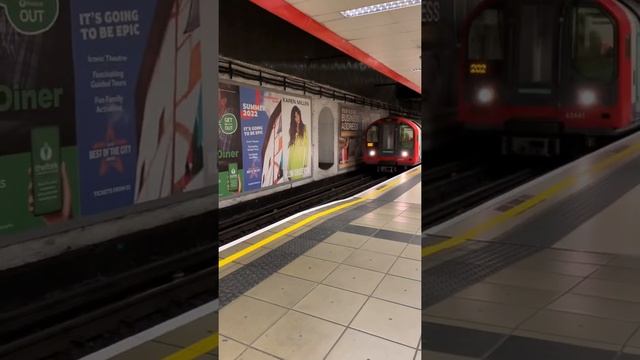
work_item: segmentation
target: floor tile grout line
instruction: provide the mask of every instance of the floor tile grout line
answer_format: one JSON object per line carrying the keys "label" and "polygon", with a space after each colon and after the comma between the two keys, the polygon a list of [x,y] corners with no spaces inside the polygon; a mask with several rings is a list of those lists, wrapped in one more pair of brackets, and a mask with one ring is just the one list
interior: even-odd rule
{"label": "floor tile grout line", "polygon": [[[281,320],[288,314],[290,310],[286,309],[289,311],[286,311],[276,320],[262,332],[248,345],[260,351],[275,357],[278,358],[282,358],[272,353],[260,349],[257,347],[253,345],[272,328],[276,324]],[[246,296],[244,294],[240,296]]]}
{"label": "floor tile grout line", "polygon": [[[331,285],[325,284],[324,282],[326,279],[328,277],[341,265],[349,266],[360,270],[364,270],[379,273],[385,275],[388,273],[383,273],[379,271],[361,267],[345,263],[335,263],[339,265],[331,271],[322,281],[321,284],[333,287],[340,289],[339,287]],[[313,282],[316,280],[312,280],[295,275],[279,272],[281,271],[276,271],[271,275],[276,274],[284,275],[298,279]],[[347,289],[343,289],[349,291],[356,293],[358,292]],[[247,292],[259,285],[261,282],[260,283],[251,288]],[[321,258],[317,260],[322,260]],[[327,261],[330,262],[332,261]],[[336,262],[331,262],[334,263]],[[357,293],[360,294],[362,293]]]}
{"label": "floor tile grout line", "polygon": [[638,324],[638,325],[636,328],[629,336],[622,345],[620,349],[620,353],[623,353],[625,348],[630,346],[629,343],[635,336],[640,334],[640,324]]}
{"label": "floor tile grout line", "polygon": [[[372,336],[396,343],[395,341],[388,339],[382,337],[377,335],[371,334],[365,331],[352,327],[352,325],[355,320],[362,311],[364,307],[372,297],[375,292],[384,279],[384,276],[383,276],[374,290],[372,292],[370,296],[369,294],[358,310],[354,315],[348,325],[347,325],[338,339],[333,345],[327,354],[322,358],[325,359],[327,357],[346,333],[348,329],[352,329],[355,331],[359,331]],[[405,346],[407,345],[401,344]]]}
{"label": "floor tile grout line", "polygon": [[[528,318],[524,320],[517,325],[514,331],[521,330],[525,330],[520,328],[528,321],[532,319],[543,311],[545,310],[549,311],[548,307],[564,296],[572,293],[572,290],[577,288],[581,284],[589,278],[585,276],[581,280],[576,282],[573,286],[569,287],[565,292],[558,295],[547,302],[543,307],[538,309],[535,313]],[[560,335],[558,334],[547,334],[550,335]],[[574,313],[568,312],[564,312],[567,313],[572,314]],[[613,320],[612,318],[608,320]]]}
{"label": "floor tile grout line", "polygon": [[[627,323],[638,324],[640,325],[640,320],[636,321],[625,320],[591,314],[550,308],[547,307],[566,295],[575,295],[590,298],[613,301],[636,305],[640,305],[640,302],[635,302],[622,299],[583,294],[569,291],[565,292],[561,292],[550,300],[543,308],[525,305],[507,303],[496,300],[492,300],[476,298],[464,296],[459,296],[457,293],[451,296],[456,298],[499,305],[504,305],[521,308],[538,309],[583,316],[597,319],[608,320]],[[537,290],[551,292],[554,290],[547,290],[536,288],[509,285],[498,283],[483,281],[487,283],[509,287],[528,290]],[[476,285],[476,284],[469,286],[470,287]]]}
{"label": "floor tile grout line", "polygon": [[[504,337],[491,351],[489,351],[483,359],[484,359],[490,356],[506,342],[509,337],[518,336],[514,334],[518,331],[529,331],[531,330],[522,329],[523,325],[548,308],[548,306],[552,304],[564,296],[570,293],[572,289],[576,288],[578,286],[588,278],[586,276],[581,279],[583,280],[578,281],[572,286],[563,292],[557,295],[547,302],[546,304],[539,308],[528,317],[524,319],[512,329],[508,336]],[[545,333],[547,334],[537,331],[531,331],[538,334],[549,336],[559,336],[563,337],[572,338],[572,337],[559,334]],[[578,338],[573,338],[577,340],[582,340],[593,341],[592,339]]]}
{"label": "floor tile grout line", "polygon": [[[245,345],[246,349],[243,350],[240,354],[236,356],[233,360],[236,360],[240,358],[246,352],[250,349],[251,349],[258,352],[275,358],[278,360],[285,360],[282,358],[263,351],[255,348],[251,346]],[[220,356],[219,358],[218,356],[218,360],[221,360]]]}
{"label": "floor tile grout line", "polygon": [[[374,271],[384,275],[370,294],[366,295],[367,297],[363,303],[360,308],[355,314],[344,331],[341,335],[339,339],[345,334],[347,329],[351,328],[357,331],[361,331],[365,333],[369,333],[367,332],[350,327],[361,312],[364,307],[369,301],[371,298],[375,298],[374,295],[376,291],[382,283],[384,281],[385,277],[389,275],[388,271],[389,272],[393,266],[400,258],[399,254],[394,261],[385,273]],[[329,355],[339,340],[332,346],[332,347],[325,357]],[[372,334],[371,335],[384,339],[388,341],[394,341],[389,339],[388,339]],[[365,242],[357,249],[361,249],[366,244],[366,240]],[[343,263],[341,265],[352,266],[343,262]],[[380,299],[378,300],[387,301],[393,303],[395,303],[387,300]],[[374,270],[366,269],[372,271]],[[407,305],[402,305],[405,306]]]}
{"label": "floor tile grout line", "polygon": [[[522,324],[543,310],[550,310],[594,318],[631,323],[632,324],[637,324],[638,322],[620,320],[618,319],[613,319],[609,317],[595,316],[591,314],[584,314],[552,309],[548,309],[548,306],[562,297],[572,293],[572,290],[579,286],[583,282],[588,279],[593,279],[591,276],[606,265],[599,264],[601,265],[591,264],[597,267],[593,271],[583,276],[571,276],[582,279],[565,291],[561,292],[546,303],[543,307],[538,308],[532,307],[538,310],[528,318],[524,320],[512,330],[509,336],[514,336],[514,331],[529,331],[521,328]],[[544,333],[533,331],[531,331],[542,335],[551,336],[558,336],[582,341],[593,342],[608,343],[605,341],[567,336],[559,334]],[[503,286],[512,287],[516,287],[524,289],[530,289],[539,290],[541,289],[523,287],[509,284],[495,283]],[[442,316],[430,315],[430,316],[446,320],[450,319],[456,321],[460,321],[460,319],[451,318]],[[626,347],[633,334],[632,334],[622,346],[621,351]],[[480,299],[472,299],[481,302],[489,302],[499,304],[501,303]],[[470,323],[476,323],[479,325],[485,325],[494,326],[490,324],[486,324],[474,321]],[[602,298],[609,300],[616,300],[631,303],[633,302],[609,298]],[[620,346],[620,345],[607,343],[613,346]],[[595,296],[583,295],[584,296],[599,298]],[[542,271],[535,271],[541,273],[547,273]],[[635,332],[639,332],[637,328]],[[579,293],[573,293],[579,295]]]}
{"label": "floor tile grout line", "polygon": [[[418,281],[422,283],[421,278],[422,280],[421,274],[421,270],[419,273],[419,279],[411,278],[401,275],[394,274],[390,274],[399,277],[401,277],[406,279]],[[398,257],[394,263],[392,265],[389,271],[391,271],[394,267],[400,260],[401,259],[407,260],[416,261],[416,260],[409,259]]]}
{"label": "floor tile grout line", "polygon": [[[302,314],[310,316],[314,318],[332,323],[346,328],[350,328],[350,325],[360,312],[366,303],[372,298],[398,305],[414,309],[416,308],[408,305],[399,303],[385,299],[381,299],[372,295],[385,278],[383,277],[390,274],[385,273],[371,295],[366,295],[349,290],[343,289],[322,283],[320,283],[306,279],[301,278],[287,274],[283,274],[279,274],[312,282],[314,282],[315,287],[304,296],[292,307],[286,307],[281,304],[278,304],[265,299],[259,298],[245,293],[241,295],[255,300],[278,306],[288,311],[266,330],[257,337],[254,343],[260,338],[279,321],[287,314],[292,311]],[[358,295],[367,296],[367,299],[363,303],[359,310],[355,313],[348,326],[341,324],[329,319],[327,319],[295,309],[298,304],[320,285],[322,285],[349,292]],[[382,337],[378,335],[370,334],[379,338],[394,342],[393,340]],[[353,328],[353,329],[367,333],[368,332]],[[400,345],[407,346],[404,343]],[[334,272],[332,271],[327,277]],[[322,281],[326,280],[326,277],[325,277]],[[379,272],[377,273],[384,274]],[[252,342],[251,346],[253,346]]]}
{"label": "floor tile grout line", "polygon": [[[275,321],[271,326],[257,337],[250,346],[252,346],[255,341],[263,336],[264,336],[265,332],[272,328],[275,324],[281,320],[283,316],[284,316],[291,311],[297,311],[290,308],[289,308],[287,312],[282,316]],[[336,265],[336,268],[335,268],[330,272],[319,282],[315,282],[316,284],[314,288],[314,289],[317,288],[322,282],[326,280],[326,279],[337,267]],[[410,242],[407,242],[403,248],[403,251],[397,256],[395,256],[394,263],[401,257],[403,257],[402,254],[407,246]],[[393,265],[393,264],[390,266],[389,266],[384,274],[385,274],[381,280],[380,282],[382,282],[382,280],[390,270]],[[371,235],[367,236],[369,238],[375,238],[374,235],[382,229],[378,229],[376,232]],[[239,264],[239,268],[233,271],[236,271],[246,265],[249,265],[247,264]],[[246,292],[238,296],[244,296],[251,297],[245,294],[248,292],[244,291]],[[300,255],[295,259],[293,261],[297,260],[301,255],[302,257],[304,253]],[[321,260],[330,262],[334,262],[333,261],[329,261],[325,259],[319,259]],[[359,312],[360,311],[358,311],[352,320],[353,321]],[[326,238],[317,242],[320,243],[325,240],[326,240]],[[359,247],[362,248],[366,242],[365,242]],[[340,264],[348,265],[343,263],[337,263],[339,267]],[[407,234],[407,236],[415,236],[412,234]],[[380,206],[378,206],[374,211],[378,208],[382,207]],[[270,249],[269,251],[277,249],[277,248],[273,249]],[[364,305],[368,299],[362,304]],[[290,240],[288,241],[295,240],[295,238]],[[298,234],[296,237],[300,235],[302,234]],[[357,268],[359,267],[355,266],[353,267]],[[365,270],[370,270],[371,272],[371,269],[367,269]],[[280,271],[277,271],[273,273],[276,273]],[[390,203],[391,203],[391,201],[387,202]],[[384,239],[387,240],[391,240],[389,239]],[[394,230],[390,230],[388,231],[392,231]],[[307,280],[308,282],[308,279],[304,279]],[[251,290],[250,288],[248,291]],[[370,298],[371,296],[367,297]],[[325,320],[326,322],[326,319],[322,319]],[[289,265],[291,263],[290,261]],[[262,282],[263,281],[259,282],[262,283]],[[311,290],[312,292],[313,290],[313,289]],[[301,298],[300,302],[302,300]],[[283,308],[287,309],[284,307],[283,307]],[[318,225],[317,223],[316,226]],[[374,252],[376,251],[371,251]],[[289,264],[285,265],[286,266]],[[352,266],[354,265],[349,265]],[[257,283],[256,286],[258,285]],[[301,313],[303,312],[298,312]]]}

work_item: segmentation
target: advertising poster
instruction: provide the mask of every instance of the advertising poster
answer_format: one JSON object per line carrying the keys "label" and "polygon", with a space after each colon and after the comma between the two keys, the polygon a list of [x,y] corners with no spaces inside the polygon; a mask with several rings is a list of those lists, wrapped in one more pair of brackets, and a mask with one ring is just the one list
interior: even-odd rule
{"label": "advertising poster", "polygon": [[240,87],[240,123],[241,129],[244,171],[244,191],[260,190],[262,183],[262,175],[263,147],[265,134],[265,130],[270,119],[271,111],[267,110],[267,103],[272,104],[279,102],[274,98],[265,99],[262,90],[258,88],[244,87]]}
{"label": "advertising poster", "polygon": [[339,169],[346,169],[355,167],[362,157],[361,150],[361,139],[363,131],[363,109],[356,107],[341,105],[340,108],[340,113],[339,152]]}
{"label": "advertising poster", "polygon": [[293,181],[305,178],[311,176],[311,156],[312,152],[311,145],[311,103],[309,99],[287,95],[282,95],[282,102],[284,143],[286,149],[284,166],[285,166],[286,181]]}
{"label": "advertising poster", "polygon": [[225,83],[220,83],[218,93],[218,147],[219,195],[224,196],[242,192],[244,179],[242,149],[242,132],[239,121],[240,91],[239,86]]}
{"label": "advertising poster", "polygon": [[[54,0],[31,2],[0,0],[0,139],[0,231],[0,235],[9,234],[66,221],[79,215],[78,177],[75,126],[73,64],[70,34],[70,17],[68,4]],[[20,14],[40,14],[35,17],[21,17]]]}
{"label": "advertising poster", "polygon": [[[95,214],[204,187],[215,183],[205,175],[215,169],[215,164],[205,164],[205,151],[214,152],[216,138],[210,134],[216,114],[209,114],[207,124],[203,113],[200,0],[112,0],[108,1],[58,0],[23,1],[0,0],[0,168],[0,235],[62,222],[87,214]],[[241,148],[239,138],[235,146]]]}
{"label": "advertising poster", "polygon": [[[200,12],[200,0],[176,0],[172,1],[154,0],[157,5],[147,43],[143,46],[144,56],[141,70],[136,82],[135,108],[137,124],[138,151],[135,184],[135,203],[163,198],[171,195],[205,187],[210,183],[206,178],[204,158],[205,148],[215,149],[215,142],[205,143],[204,123],[202,79],[202,52]],[[211,122],[215,121],[215,116],[208,116]]]}
{"label": "advertising poster", "polygon": [[219,97],[219,119],[220,131],[218,139],[219,167],[219,189],[221,197],[236,193],[252,191],[305,178],[311,176],[311,102],[308,98],[275,92],[255,87],[220,84]]}
{"label": "advertising poster", "polygon": [[94,214],[146,201],[158,199],[180,192],[204,186],[203,135],[203,116],[202,112],[199,1],[119,0],[100,2],[73,0],[71,7],[73,50],[75,67],[76,109],[79,166],[81,175],[80,184],[83,214]]}

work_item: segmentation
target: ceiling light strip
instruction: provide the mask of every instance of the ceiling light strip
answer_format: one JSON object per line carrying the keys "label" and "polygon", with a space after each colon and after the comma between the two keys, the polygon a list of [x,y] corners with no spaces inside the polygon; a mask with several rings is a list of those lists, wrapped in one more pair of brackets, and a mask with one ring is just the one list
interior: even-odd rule
{"label": "ceiling light strip", "polygon": [[410,7],[421,5],[422,0],[398,0],[357,8],[343,11],[339,12],[345,17],[350,18],[381,13],[400,9]]}

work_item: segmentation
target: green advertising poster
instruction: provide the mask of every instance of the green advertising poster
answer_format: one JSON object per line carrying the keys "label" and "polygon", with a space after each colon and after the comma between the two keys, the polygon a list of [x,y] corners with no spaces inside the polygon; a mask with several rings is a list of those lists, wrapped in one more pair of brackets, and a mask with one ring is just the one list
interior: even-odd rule
{"label": "green advertising poster", "polygon": [[68,220],[78,213],[79,206],[76,155],[75,147],[65,147],[60,149],[60,205],[58,209],[43,215],[35,215],[34,183],[32,179],[31,153],[22,153],[0,157],[0,167],[3,171],[0,176],[0,226],[0,234],[10,234],[30,229],[63,222]]}
{"label": "green advertising poster", "polygon": [[15,30],[21,34],[30,35],[36,35],[44,32],[50,29],[55,23],[58,18],[59,12],[59,0],[0,0],[0,8],[4,8],[7,19]]}
{"label": "green advertising poster", "polygon": [[243,168],[241,127],[239,113],[239,86],[231,84],[221,83],[219,88],[218,101],[218,170],[219,196],[223,197],[243,192],[242,186],[244,178]]}
{"label": "green advertising poster", "polygon": [[68,2],[60,3],[56,0],[21,1],[13,0],[0,0],[0,139],[0,235],[11,234],[67,221],[79,214],[78,176],[75,123],[74,79]]}
{"label": "green advertising poster", "polygon": [[32,129],[31,134],[31,193],[33,200],[33,213],[36,215],[42,215],[55,213],[62,211],[62,189],[61,185],[62,179],[61,159],[60,155],[59,130],[57,127],[41,127]]}

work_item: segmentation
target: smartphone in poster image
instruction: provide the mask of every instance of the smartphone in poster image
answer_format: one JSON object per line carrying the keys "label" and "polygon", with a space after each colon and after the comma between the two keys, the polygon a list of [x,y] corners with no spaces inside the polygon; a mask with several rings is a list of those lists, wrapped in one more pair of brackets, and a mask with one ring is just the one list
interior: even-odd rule
{"label": "smartphone in poster image", "polygon": [[31,169],[34,215],[39,216],[59,212],[62,207],[61,184],[60,141],[59,129],[56,127],[38,127],[31,130],[31,148],[32,165]]}
{"label": "smartphone in poster image", "polygon": [[230,165],[229,163],[228,174],[228,191],[231,192],[235,192],[239,190],[239,185],[238,164],[236,163],[231,163]]}

